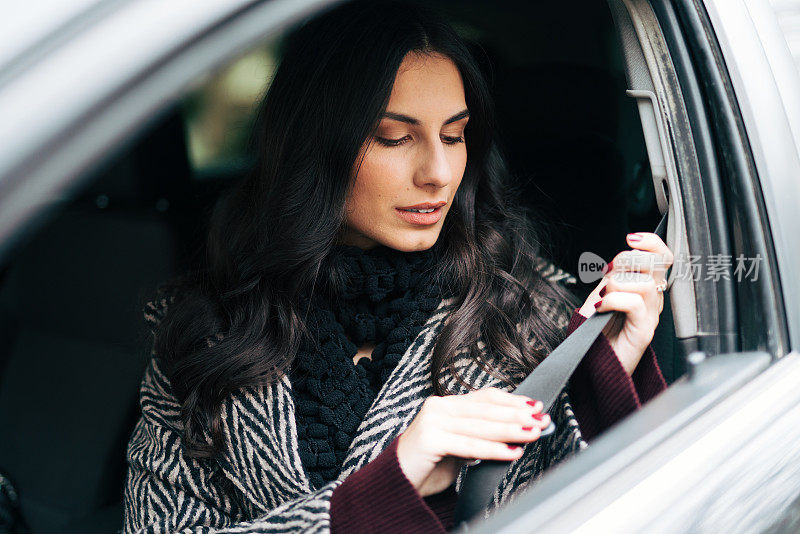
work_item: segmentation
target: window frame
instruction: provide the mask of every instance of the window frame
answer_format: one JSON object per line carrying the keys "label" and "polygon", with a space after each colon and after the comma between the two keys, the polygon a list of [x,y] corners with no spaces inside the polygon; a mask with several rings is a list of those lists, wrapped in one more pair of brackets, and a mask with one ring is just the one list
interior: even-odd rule
{"label": "window frame", "polygon": [[[104,6],[91,25],[79,29],[68,25],[47,38],[59,46],[46,55],[25,51],[16,68],[0,77],[0,116],[5,117],[0,127],[0,263],[16,243],[42,225],[53,208],[81,186],[89,171],[116,157],[137,134],[156,122],[179,98],[201,82],[203,74],[212,71],[291,24],[341,0],[212,0],[208,2],[135,0]],[[42,39],[37,45],[39,50],[49,50]]]}

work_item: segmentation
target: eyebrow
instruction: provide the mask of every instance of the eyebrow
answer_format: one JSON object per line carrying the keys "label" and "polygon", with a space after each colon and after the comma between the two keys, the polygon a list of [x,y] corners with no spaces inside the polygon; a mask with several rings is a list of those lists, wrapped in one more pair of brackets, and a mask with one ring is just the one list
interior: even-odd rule
{"label": "eyebrow", "polygon": [[[387,118],[403,122],[414,125],[419,125],[419,120],[410,116],[398,113],[390,112],[386,111],[383,115],[382,118]],[[444,121],[443,125],[449,124],[470,116],[469,109],[464,109]]]}

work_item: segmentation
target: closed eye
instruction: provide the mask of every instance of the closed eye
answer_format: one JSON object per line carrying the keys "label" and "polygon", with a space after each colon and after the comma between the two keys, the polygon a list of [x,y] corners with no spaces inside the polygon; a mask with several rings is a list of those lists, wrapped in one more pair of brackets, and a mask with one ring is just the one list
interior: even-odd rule
{"label": "closed eye", "polygon": [[404,143],[408,140],[409,136],[408,135],[398,139],[390,139],[377,136],[375,138],[378,142],[385,146],[393,147],[394,146],[398,146]]}
{"label": "closed eye", "polygon": [[[405,136],[401,138],[397,139],[393,139],[376,136],[375,139],[381,144],[385,146],[392,147],[398,146],[403,144],[409,140],[409,136]],[[454,145],[465,141],[463,136],[459,136],[455,137],[451,136],[440,136],[443,142],[450,145]]]}
{"label": "closed eye", "polygon": [[454,144],[463,143],[464,141],[464,137],[462,136],[455,137],[449,136],[441,136],[442,140],[447,144],[456,145]]}

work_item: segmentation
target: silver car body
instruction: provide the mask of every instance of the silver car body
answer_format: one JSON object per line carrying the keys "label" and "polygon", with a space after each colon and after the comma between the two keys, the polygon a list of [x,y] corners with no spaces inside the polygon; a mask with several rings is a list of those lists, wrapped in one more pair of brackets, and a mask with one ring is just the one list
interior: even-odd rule
{"label": "silver car body", "polygon": [[[800,78],[771,6],[764,0],[705,0],[697,5],[706,9],[725,61],[720,70],[731,80],[765,206],[764,224],[776,257],[780,318],[786,333],[772,332],[777,349],[698,358],[690,367],[690,375],[596,441],[578,457],[553,469],[524,496],[488,522],[470,525],[474,532],[719,532],[800,531],[800,275]],[[277,31],[332,3],[322,0],[208,0],[200,3],[183,0],[47,2],[21,9],[19,17],[4,17],[0,29],[0,212],[0,258],[43,221],[43,215],[67,199],[87,170],[107,158],[208,72]],[[625,1],[628,10],[642,2]]]}

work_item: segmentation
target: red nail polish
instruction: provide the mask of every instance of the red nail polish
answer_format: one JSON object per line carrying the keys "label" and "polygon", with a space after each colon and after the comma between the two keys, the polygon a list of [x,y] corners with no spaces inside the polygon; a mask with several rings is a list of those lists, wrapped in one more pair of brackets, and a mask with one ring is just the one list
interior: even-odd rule
{"label": "red nail polish", "polygon": [[518,445],[507,444],[508,448],[512,450],[516,450],[522,448]]}
{"label": "red nail polish", "polygon": [[545,415],[545,414],[540,413],[538,414],[533,414],[532,417],[538,421],[542,421]]}
{"label": "red nail polish", "polygon": [[600,307],[602,303],[602,299],[600,300],[594,304],[594,306],[596,309]]}
{"label": "red nail polish", "polygon": [[628,239],[635,242],[639,241],[643,238],[642,237],[640,234],[636,233],[631,233],[633,234],[628,234]]}
{"label": "red nail polish", "polygon": [[523,426],[522,429],[524,431],[530,431],[534,428],[530,426]]}
{"label": "red nail polish", "polygon": [[537,400],[530,400],[525,403],[533,407],[537,406],[538,402]]}
{"label": "red nail polish", "polygon": [[606,291],[606,287],[605,286],[600,290],[599,295],[601,297],[603,297],[605,295]]}

